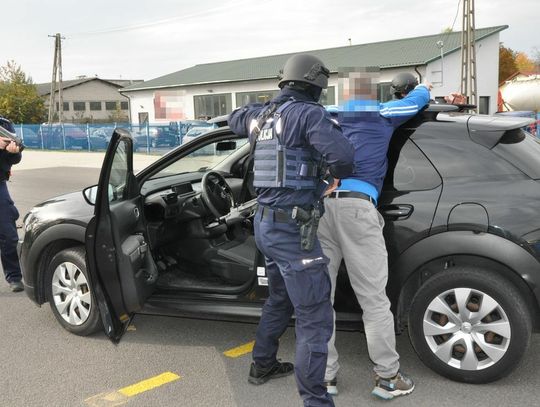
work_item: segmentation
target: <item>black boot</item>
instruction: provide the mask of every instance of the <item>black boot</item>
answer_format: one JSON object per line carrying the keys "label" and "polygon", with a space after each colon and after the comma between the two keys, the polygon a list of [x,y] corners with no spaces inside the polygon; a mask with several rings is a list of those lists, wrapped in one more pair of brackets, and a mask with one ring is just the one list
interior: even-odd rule
{"label": "black boot", "polygon": [[288,362],[282,363],[277,360],[274,364],[269,367],[265,368],[259,367],[253,362],[250,369],[248,380],[249,383],[256,385],[264,384],[271,379],[287,376],[294,372],[294,365]]}

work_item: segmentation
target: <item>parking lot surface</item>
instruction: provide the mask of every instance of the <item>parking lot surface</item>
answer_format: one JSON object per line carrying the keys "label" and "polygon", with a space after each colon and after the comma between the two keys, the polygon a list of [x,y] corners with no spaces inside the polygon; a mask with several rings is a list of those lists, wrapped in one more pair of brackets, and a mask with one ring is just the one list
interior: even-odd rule
{"label": "parking lot surface", "polygon": [[[190,406],[289,407],[302,405],[292,376],[272,381],[262,386],[253,386],[246,383],[250,360],[249,348],[257,325],[141,315],[136,316],[131,327],[119,345],[114,345],[101,333],[88,337],[78,337],[62,329],[55,319],[47,304],[38,309],[23,293],[12,293],[5,282],[0,284],[0,359],[3,365],[0,380],[0,406]],[[412,349],[406,334],[400,335],[397,342],[403,370],[416,380],[417,387],[412,395],[389,402],[374,399],[370,394],[373,385],[372,372],[363,335],[357,332],[338,332],[337,341],[342,368],[338,379],[340,395],[335,398],[336,406],[379,406],[389,403],[393,406],[539,406],[536,391],[540,384],[537,368],[540,364],[540,335],[535,335],[522,365],[509,377],[488,385],[467,385],[450,381],[435,374],[421,363]],[[14,174],[9,188],[22,216],[35,204],[62,193],[74,191],[97,182],[103,154],[75,152],[71,153],[25,151],[22,163],[13,169]],[[284,360],[294,360],[294,331],[289,327],[281,341],[279,357]],[[158,157],[136,154],[135,167],[140,169]]]}

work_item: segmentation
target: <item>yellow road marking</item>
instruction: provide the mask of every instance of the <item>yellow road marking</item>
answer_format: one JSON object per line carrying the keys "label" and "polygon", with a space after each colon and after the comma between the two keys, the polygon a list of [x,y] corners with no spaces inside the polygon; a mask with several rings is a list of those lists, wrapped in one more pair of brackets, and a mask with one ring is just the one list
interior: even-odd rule
{"label": "yellow road marking", "polygon": [[236,358],[252,352],[255,342],[256,341],[252,341],[248,343],[228,350],[223,353],[226,356],[232,358]]}
{"label": "yellow road marking", "polygon": [[113,392],[99,394],[85,400],[85,405],[92,407],[113,407],[122,405],[128,402],[129,398],[152,389],[159,387],[163,385],[180,379],[180,376],[171,372],[166,372],[164,373],[128,386]]}
{"label": "yellow road marking", "polygon": [[127,387],[121,388],[118,392],[128,397],[131,397],[141,393],[163,385],[171,382],[180,379],[180,376],[171,372],[166,372],[162,374],[142,381]]}

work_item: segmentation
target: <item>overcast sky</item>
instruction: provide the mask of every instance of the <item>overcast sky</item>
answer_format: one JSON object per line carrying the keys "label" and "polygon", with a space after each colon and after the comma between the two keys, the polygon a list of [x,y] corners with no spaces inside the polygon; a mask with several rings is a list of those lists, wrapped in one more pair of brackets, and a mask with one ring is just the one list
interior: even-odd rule
{"label": "overcast sky", "polygon": [[[2,0],[2,21],[0,25],[1,53],[0,65],[5,65],[7,60],[15,60],[36,83],[51,82],[54,40],[47,36],[59,32],[66,38],[63,42],[63,80],[73,79],[80,75],[95,76],[105,79],[151,79],[198,64],[300,51],[335,47],[356,44],[435,34],[452,25],[458,9],[458,0],[382,0],[376,1],[354,0],[233,0],[229,1],[205,0],[188,1],[176,0]],[[501,39],[507,47],[533,55],[534,46],[540,48],[540,0],[476,0],[476,28],[500,25],[510,25],[508,29],[501,33]],[[454,27],[455,32],[461,30],[461,8]]]}

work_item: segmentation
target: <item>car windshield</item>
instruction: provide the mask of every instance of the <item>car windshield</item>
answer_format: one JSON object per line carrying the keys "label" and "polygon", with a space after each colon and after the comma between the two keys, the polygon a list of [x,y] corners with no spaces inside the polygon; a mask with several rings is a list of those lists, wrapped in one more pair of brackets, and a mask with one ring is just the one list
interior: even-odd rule
{"label": "car windshield", "polygon": [[496,154],[508,161],[530,177],[534,179],[540,179],[540,140],[523,129],[515,129],[505,133],[499,142],[493,149]]}
{"label": "car windshield", "polygon": [[206,171],[213,168],[248,142],[247,138],[240,139],[236,138],[231,139],[216,141],[208,143],[202,146],[169,165],[152,176],[151,179],[161,178],[189,172]]}

